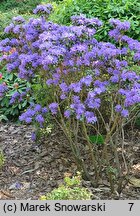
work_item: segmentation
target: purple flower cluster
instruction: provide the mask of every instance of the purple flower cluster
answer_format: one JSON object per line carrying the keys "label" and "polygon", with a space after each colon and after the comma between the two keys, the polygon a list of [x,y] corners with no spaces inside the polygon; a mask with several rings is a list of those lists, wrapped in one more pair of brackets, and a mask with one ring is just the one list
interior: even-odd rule
{"label": "purple flower cluster", "polygon": [[97,26],[98,27],[102,26],[102,23],[99,19],[95,18],[86,18],[86,16],[85,15],[81,15],[79,16],[73,16],[71,17],[72,23],[73,25],[77,25],[80,26],[81,25],[89,27],[93,27]]}
{"label": "purple flower cluster", "polygon": [[97,121],[97,117],[95,116],[94,112],[90,111],[86,111],[86,103],[83,103],[81,102],[79,97],[78,96],[74,96],[73,98],[73,102],[70,106],[70,109],[69,110],[65,110],[64,115],[67,119],[68,118],[74,114],[75,112],[76,116],[76,119],[80,120],[85,119],[86,119],[86,122],[89,123],[95,123]]}
{"label": "purple flower cluster", "polygon": [[29,95],[30,89],[31,88],[28,88],[25,90],[26,91],[21,93],[17,91],[18,92],[16,92],[11,96],[10,103],[11,104],[23,102],[27,96],[28,93]]}
{"label": "purple flower cluster", "polygon": [[15,25],[12,23],[10,25],[5,28],[4,32],[8,34],[8,33],[12,33],[13,30]]}
{"label": "purple flower cluster", "polygon": [[124,36],[124,32],[129,30],[130,28],[130,23],[127,21],[122,22],[119,20],[115,19],[111,19],[110,22],[110,23],[114,28],[113,30],[109,31],[109,35],[110,37],[115,39],[117,41],[121,41],[119,42],[123,43],[127,45],[127,47],[123,47],[121,51],[121,54],[125,55],[130,49],[130,51],[134,51],[135,53],[133,57],[133,60],[137,62],[139,62],[140,60],[140,42],[129,37],[125,35]]}
{"label": "purple flower cluster", "polygon": [[52,102],[49,106],[49,109],[53,115],[56,114],[57,114],[58,108],[58,103],[53,102],[53,104]]}
{"label": "purple flower cluster", "polygon": [[25,23],[25,19],[21,16],[16,16],[18,17],[13,17],[12,21],[13,19],[13,23],[14,22],[18,24],[20,24]]}
{"label": "purple flower cluster", "polygon": [[41,107],[41,105],[39,104],[35,105],[33,105],[29,108],[28,108],[26,112],[22,114],[19,118],[20,121],[25,121],[27,123],[35,122],[39,124],[41,128],[42,126],[43,128],[43,126],[45,122],[45,116],[48,111],[49,110],[45,107]]}
{"label": "purple flower cluster", "polygon": [[3,84],[0,84],[0,98],[3,97],[5,93],[8,89],[8,88],[5,84],[1,83]]}
{"label": "purple flower cluster", "polygon": [[125,96],[124,105],[126,107],[130,107],[138,103],[140,103],[140,83],[135,82],[133,86],[129,89],[125,89],[124,91],[124,89],[120,89],[119,92],[122,96]]}
{"label": "purple flower cluster", "polygon": [[[108,33],[112,37],[118,42],[113,44],[108,42],[99,42],[93,37],[96,32],[95,28],[102,26],[101,21],[95,18],[89,19],[83,15],[72,17],[73,26],[64,26],[49,22],[41,18],[36,19],[32,18],[27,22],[21,23],[21,18],[14,19],[14,23],[5,29],[5,32],[12,33],[12,39],[5,39],[0,42],[0,50],[5,53],[14,48],[14,52],[7,54],[8,57],[2,56],[2,60],[6,62],[8,71],[16,71],[21,79],[30,79],[37,74],[41,78],[38,80],[46,84],[48,88],[53,89],[54,93],[50,102],[46,101],[47,109],[52,115],[56,115],[61,109],[67,119],[72,115],[79,120],[84,120],[88,123],[95,123],[98,119],[98,112],[104,104],[108,104],[109,109],[111,108],[109,97],[116,95],[118,101],[122,101],[122,104],[117,104],[117,99],[114,103],[114,111],[120,113],[123,117],[127,117],[129,112],[129,108],[140,102],[140,76],[135,72],[131,70],[129,59],[134,59],[136,66],[140,58],[140,42],[132,39],[123,34],[130,28],[130,24],[126,21],[122,22],[118,20],[111,20],[110,23],[115,28]],[[44,122],[45,109],[43,114],[43,108],[39,105],[31,109],[31,108],[19,118],[29,123],[33,120],[37,122],[42,126]],[[36,13],[40,12],[47,13],[52,10],[51,5],[38,5],[34,12]],[[122,45],[118,47],[119,42],[120,40]],[[20,97],[16,95],[15,97]]]}
{"label": "purple flower cluster", "polygon": [[114,26],[114,27],[120,31],[122,31],[120,30],[126,31],[130,29],[130,23],[127,21],[121,22],[120,20],[116,19],[111,19],[110,22],[110,24]]}
{"label": "purple flower cluster", "polygon": [[45,5],[38,5],[33,11],[34,14],[44,14],[48,16],[51,12],[53,8],[51,4],[47,4]]}
{"label": "purple flower cluster", "polygon": [[129,115],[129,111],[126,109],[122,109],[124,108],[120,105],[116,105],[115,107],[115,111],[121,114],[122,117],[128,117]]}

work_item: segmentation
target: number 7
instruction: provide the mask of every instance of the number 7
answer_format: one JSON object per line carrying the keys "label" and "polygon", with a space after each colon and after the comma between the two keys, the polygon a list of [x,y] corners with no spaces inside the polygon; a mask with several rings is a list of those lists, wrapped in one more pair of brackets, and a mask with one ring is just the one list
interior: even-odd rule
{"label": "number 7", "polygon": [[135,203],[127,203],[131,206],[130,207],[129,211],[131,211],[134,204]]}

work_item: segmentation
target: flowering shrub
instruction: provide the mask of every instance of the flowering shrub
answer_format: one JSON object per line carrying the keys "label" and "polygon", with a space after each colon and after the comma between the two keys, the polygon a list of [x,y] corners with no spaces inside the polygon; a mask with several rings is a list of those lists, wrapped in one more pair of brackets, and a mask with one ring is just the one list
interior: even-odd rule
{"label": "flowering shrub", "polygon": [[[72,17],[72,26],[62,26],[45,20],[46,15],[36,19],[31,18],[27,24],[22,18],[14,18],[12,23],[5,29],[5,33],[10,34],[12,39],[8,38],[0,42],[0,49],[3,53],[15,48],[15,51],[7,56],[3,54],[1,59],[6,65],[9,72],[16,72],[21,79],[27,79],[30,83],[37,74],[38,81],[41,85],[43,92],[47,88],[50,90],[44,92],[43,104],[40,99],[40,104],[30,108],[20,116],[20,120],[27,123],[36,122],[42,127],[45,126],[45,119],[48,114],[51,114],[52,118],[57,122],[64,132],[71,146],[73,153],[78,164],[85,173],[88,178],[93,182],[84,163],[78,142],[82,140],[86,140],[91,158],[91,165],[95,173],[95,180],[97,184],[100,177],[102,168],[106,167],[108,177],[113,191],[113,178],[112,165],[108,156],[111,148],[115,157],[115,162],[117,169],[117,177],[122,176],[117,149],[117,145],[115,141],[118,134],[122,135],[123,128],[135,115],[135,111],[140,102],[140,76],[138,72],[131,69],[139,64],[140,56],[140,42],[126,36],[125,33],[131,27],[128,21],[123,22],[112,19],[110,22],[113,28],[109,33],[109,36],[114,39],[114,43],[98,41],[93,37],[98,29],[102,26],[102,22],[96,18],[89,19],[82,15]],[[104,141],[102,151],[98,151],[97,145],[92,143],[88,137],[93,134],[98,135],[104,134]],[[48,15],[52,9],[50,5],[38,6],[34,11],[35,13],[42,12]]]}
{"label": "flowering shrub", "polygon": [[33,11],[34,14],[40,14],[38,13],[45,15],[45,16],[49,16],[52,10],[53,9],[51,4],[46,4],[48,5],[38,5]]}

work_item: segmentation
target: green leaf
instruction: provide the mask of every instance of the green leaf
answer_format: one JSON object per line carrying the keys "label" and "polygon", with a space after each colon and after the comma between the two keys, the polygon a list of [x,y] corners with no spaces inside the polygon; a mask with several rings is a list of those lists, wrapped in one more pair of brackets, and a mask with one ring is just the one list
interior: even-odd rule
{"label": "green leaf", "polygon": [[21,104],[19,104],[18,107],[20,110],[22,108]]}
{"label": "green leaf", "polygon": [[89,139],[92,143],[99,144],[104,144],[104,136],[102,135],[91,135],[90,134]]}
{"label": "green leaf", "polygon": [[0,115],[0,121],[3,120],[8,121],[8,118],[4,115]]}
{"label": "green leaf", "polygon": [[22,105],[23,109],[27,104],[27,101],[26,99]]}
{"label": "green leaf", "polygon": [[10,81],[13,80],[13,75],[14,74],[10,73],[8,78],[9,78]]}

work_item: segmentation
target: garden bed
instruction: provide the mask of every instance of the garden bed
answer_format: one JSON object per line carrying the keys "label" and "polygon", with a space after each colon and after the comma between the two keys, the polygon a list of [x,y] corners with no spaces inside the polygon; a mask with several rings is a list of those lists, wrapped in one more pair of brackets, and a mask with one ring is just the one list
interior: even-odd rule
{"label": "garden bed", "polygon": [[[73,160],[70,150],[66,145],[67,141],[63,135],[60,131],[56,129],[46,140],[39,144],[34,144],[31,139],[32,127],[24,125],[17,125],[9,123],[10,124],[0,124],[0,147],[3,151],[6,158],[5,164],[0,171],[0,199],[37,199],[41,196],[55,188],[63,182],[64,176],[67,172],[71,175],[76,175],[77,168]],[[129,182],[120,197],[116,194],[111,196],[109,187],[106,181],[97,188],[93,188],[89,182],[90,181],[83,181],[83,185],[87,187],[92,191],[93,195],[93,199],[140,199],[140,151],[139,132],[135,130],[137,139],[135,145],[130,140],[126,141],[125,139],[125,143],[127,150],[127,155],[129,158],[129,154],[133,154],[133,166],[131,172],[132,177],[133,175],[133,181]],[[132,149],[133,144],[133,152],[128,149]],[[134,184],[134,180],[136,181]]]}

